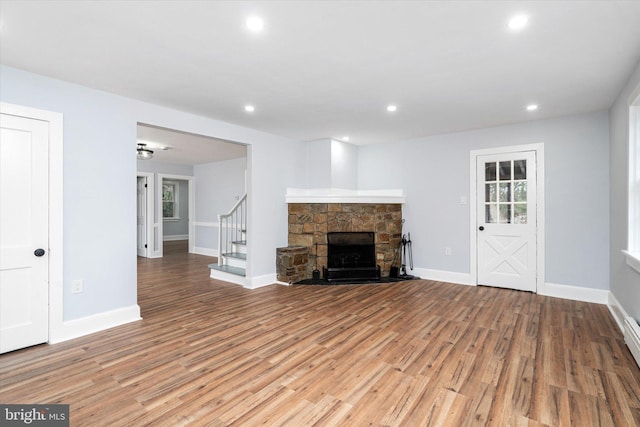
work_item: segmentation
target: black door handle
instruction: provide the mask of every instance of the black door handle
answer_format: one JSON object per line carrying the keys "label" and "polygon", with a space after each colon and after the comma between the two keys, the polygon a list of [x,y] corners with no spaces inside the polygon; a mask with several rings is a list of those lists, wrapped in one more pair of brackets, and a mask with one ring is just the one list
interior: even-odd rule
{"label": "black door handle", "polygon": [[481,231],[485,230],[484,229],[484,226],[480,226],[479,229]]}
{"label": "black door handle", "polygon": [[34,251],[34,255],[37,257],[41,257],[45,254],[45,250],[41,248],[39,248]]}

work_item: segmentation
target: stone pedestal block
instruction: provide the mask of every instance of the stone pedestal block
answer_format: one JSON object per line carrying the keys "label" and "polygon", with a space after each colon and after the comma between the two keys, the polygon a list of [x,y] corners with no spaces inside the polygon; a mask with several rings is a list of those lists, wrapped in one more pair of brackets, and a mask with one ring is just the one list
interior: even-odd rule
{"label": "stone pedestal block", "polygon": [[282,248],[276,248],[276,262],[277,280],[282,282],[293,283],[306,279],[309,262],[309,247],[301,246],[290,246]]}

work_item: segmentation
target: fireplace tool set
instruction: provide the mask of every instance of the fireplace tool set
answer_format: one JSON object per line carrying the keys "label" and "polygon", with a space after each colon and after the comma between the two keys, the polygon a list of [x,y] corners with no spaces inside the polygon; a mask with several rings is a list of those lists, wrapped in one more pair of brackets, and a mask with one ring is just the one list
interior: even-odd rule
{"label": "fireplace tool set", "polygon": [[[390,277],[396,277],[403,280],[410,280],[419,279],[419,277],[408,274],[406,269],[408,261],[410,270],[413,271],[413,266],[412,243],[410,233],[406,234],[408,235],[402,234],[402,235],[398,249],[395,254],[390,273]],[[399,252],[401,255],[401,261],[400,274],[398,274],[398,269],[395,265],[397,258]],[[403,225],[405,221],[403,218],[402,223]]]}

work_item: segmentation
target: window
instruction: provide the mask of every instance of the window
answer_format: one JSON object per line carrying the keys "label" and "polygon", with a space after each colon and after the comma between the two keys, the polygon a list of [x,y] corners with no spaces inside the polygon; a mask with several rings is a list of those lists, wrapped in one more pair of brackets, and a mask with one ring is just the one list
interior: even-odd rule
{"label": "window", "polygon": [[629,196],[628,203],[629,207],[628,218],[628,251],[624,251],[627,257],[627,263],[640,273],[640,96],[638,96],[634,102],[630,105],[629,126]]}
{"label": "window", "polygon": [[527,224],[527,168],[526,159],[522,160],[511,160],[485,163],[485,223]]}
{"label": "window", "polygon": [[179,219],[178,202],[178,194],[179,186],[177,182],[164,181],[163,184],[162,202],[163,214],[163,219],[174,220]]}

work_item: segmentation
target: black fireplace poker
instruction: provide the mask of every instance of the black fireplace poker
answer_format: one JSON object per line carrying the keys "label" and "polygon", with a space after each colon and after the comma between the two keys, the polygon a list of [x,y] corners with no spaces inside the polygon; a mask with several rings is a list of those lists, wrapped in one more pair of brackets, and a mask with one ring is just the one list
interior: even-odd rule
{"label": "black fireplace poker", "polygon": [[320,272],[317,267],[318,255],[318,250],[317,248],[318,244],[316,241],[315,246],[314,266],[314,269],[312,273],[312,277],[314,280],[318,280],[320,277]]}

